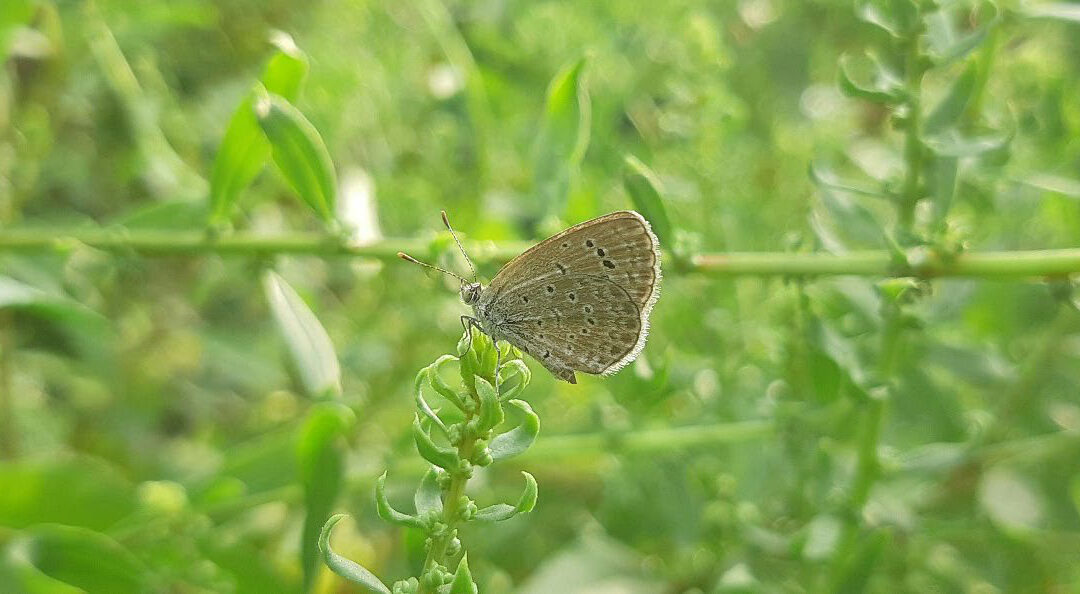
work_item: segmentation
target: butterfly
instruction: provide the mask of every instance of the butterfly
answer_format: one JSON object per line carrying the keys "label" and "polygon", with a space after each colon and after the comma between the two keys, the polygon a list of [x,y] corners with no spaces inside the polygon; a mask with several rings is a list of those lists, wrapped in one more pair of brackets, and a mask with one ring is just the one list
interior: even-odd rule
{"label": "butterfly", "polygon": [[[465,327],[476,327],[497,342],[502,339],[533,357],[557,378],[576,384],[576,372],[609,376],[636,359],[644,347],[649,329],[649,317],[659,295],[661,276],[659,243],[648,221],[637,212],[628,210],[613,212],[573,226],[537,244],[507,263],[486,286],[398,252],[400,258],[456,277],[461,281],[460,294],[462,301],[473,308],[473,316],[462,316]],[[475,275],[475,269],[443,212],[443,220]]]}

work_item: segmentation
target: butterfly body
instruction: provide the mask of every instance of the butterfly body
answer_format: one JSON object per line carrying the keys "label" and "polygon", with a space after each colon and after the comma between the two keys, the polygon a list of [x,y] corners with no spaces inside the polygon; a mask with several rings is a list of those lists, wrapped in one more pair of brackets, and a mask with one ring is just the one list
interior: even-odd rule
{"label": "butterfly body", "polygon": [[461,293],[463,301],[473,307],[476,325],[495,340],[504,340],[533,357],[555,376],[571,383],[576,383],[575,371],[606,375],[615,372],[636,358],[645,344],[651,310],[658,296],[661,274],[658,242],[648,222],[635,211],[618,211],[574,226],[536,245],[505,265],[486,287],[476,283],[463,283]]}

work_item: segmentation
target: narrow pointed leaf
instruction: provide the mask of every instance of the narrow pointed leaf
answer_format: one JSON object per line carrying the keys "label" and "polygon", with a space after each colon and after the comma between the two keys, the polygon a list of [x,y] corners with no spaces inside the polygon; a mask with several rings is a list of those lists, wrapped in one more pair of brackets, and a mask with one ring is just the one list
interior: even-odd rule
{"label": "narrow pointed leaf", "polygon": [[438,475],[434,469],[430,469],[425,474],[415,495],[414,499],[417,515],[421,518],[432,513],[441,513],[443,508],[442,495],[437,479]]}
{"label": "narrow pointed leaf", "polygon": [[498,435],[490,442],[489,449],[494,461],[504,460],[523,453],[531,446],[539,431],[539,419],[529,404],[521,400],[510,400],[509,404],[519,409],[525,415],[520,425],[508,432]]}
{"label": "narrow pointed leaf", "polygon": [[626,155],[624,159],[625,168],[624,172],[623,183],[636,208],[650,223],[661,245],[670,246],[674,236],[664,202],[662,187],[658,178],[653,171],[642,162],[632,155]]}
{"label": "narrow pointed leaf", "polygon": [[468,566],[467,555],[464,555],[460,561],[449,589],[448,594],[478,594],[478,590],[476,585],[472,580],[471,573]]}
{"label": "narrow pointed leaf", "polygon": [[928,115],[924,125],[924,132],[929,135],[934,134],[957,124],[964,112],[975,89],[977,77],[977,67],[973,62],[965,70],[951,85],[947,93]]}
{"label": "narrow pointed leaf", "polygon": [[377,513],[381,519],[387,522],[402,526],[424,529],[424,523],[417,517],[397,511],[390,504],[385,492],[386,473],[385,472],[377,479],[375,492]]}
{"label": "narrow pointed leaf", "polygon": [[476,521],[488,523],[502,521],[509,519],[520,513],[528,513],[534,509],[538,496],[538,488],[534,477],[526,472],[522,472],[526,480],[526,486],[516,505],[497,504],[478,510],[475,517]]}
{"label": "narrow pointed leaf", "polygon": [[269,60],[263,74],[261,82],[268,92],[278,95],[291,102],[295,102],[299,95],[301,87],[307,75],[309,68],[307,56],[299,49],[289,34],[279,31],[272,34],[271,41],[278,50]]}
{"label": "narrow pointed leaf", "polygon": [[[241,103],[231,117],[216,156],[211,176],[210,191],[210,222],[220,224],[228,220],[241,194],[251,183],[264,166],[270,155],[270,146],[260,127],[253,111],[254,94],[249,94]],[[278,49],[268,62],[261,79],[262,84],[268,92],[279,95],[290,101],[295,101],[308,69],[307,58],[286,34],[278,33],[272,40]]]}
{"label": "narrow pointed leaf", "polygon": [[370,594],[391,594],[389,589],[373,574],[361,565],[342,556],[333,551],[329,542],[332,530],[336,524],[346,517],[344,514],[338,514],[329,518],[322,528],[318,543],[325,564],[336,574],[360,586]]}
{"label": "narrow pointed leaf", "polygon": [[327,333],[314,314],[300,296],[277,274],[269,271],[264,278],[265,292],[279,329],[298,372],[304,388],[310,397],[339,397],[341,393],[340,368],[333,346]]}
{"label": "narrow pointed leaf", "polygon": [[569,194],[571,182],[588,146],[590,119],[590,102],[582,80],[585,63],[583,58],[557,72],[548,88],[544,112],[536,142],[536,154],[534,166],[534,192],[546,215],[557,216],[564,210]]}
{"label": "narrow pointed leaf", "polygon": [[286,180],[304,202],[325,222],[333,221],[336,197],[336,177],[330,156],[317,130],[297,109],[281,96],[269,94],[257,99],[254,109],[260,125],[270,143],[273,161]]}
{"label": "narrow pointed leaf", "polygon": [[[19,582],[48,582],[48,591],[69,592],[62,584],[76,588],[81,592],[105,592],[121,594],[136,594],[154,590],[152,573],[134,553],[105,534],[85,528],[43,523],[30,529],[7,547],[11,565],[27,565]],[[3,566],[0,564],[0,583],[3,583]],[[52,580],[39,579],[42,573]],[[10,554],[18,550],[20,554]]]}
{"label": "narrow pointed leaf", "polygon": [[431,438],[429,434],[422,427],[419,416],[414,419],[413,428],[413,435],[417,449],[421,456],[433,464],[445,469],[450,469],[454,468],[458,465],[459,459],[455,450],[438,446]]}

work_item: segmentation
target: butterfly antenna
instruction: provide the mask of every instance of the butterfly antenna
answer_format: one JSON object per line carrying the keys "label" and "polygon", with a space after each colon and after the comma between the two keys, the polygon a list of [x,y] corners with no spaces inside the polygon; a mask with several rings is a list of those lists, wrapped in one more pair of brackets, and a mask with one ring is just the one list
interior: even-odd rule
{"label": "butterfly antenna", "polygon": [[473,274],[474,281],[477,276],[477,272],[471,260],[462,245],[458,237],[450,224],[445,210],[441,211],[442,220],[447,228],[451,233],[454,240],[465,259]]}
{"label": "butterfly antenna", "polygon": [[463,283],[467,283],[468,281],[459,275],[444,269],[418,260],[403,252],[398,252],[396,256],[406,261],[449,275],[458,279]]}

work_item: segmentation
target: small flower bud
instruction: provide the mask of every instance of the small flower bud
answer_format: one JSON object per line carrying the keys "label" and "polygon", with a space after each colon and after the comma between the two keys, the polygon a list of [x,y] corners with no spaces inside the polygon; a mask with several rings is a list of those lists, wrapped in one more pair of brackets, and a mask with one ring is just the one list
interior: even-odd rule
{"label": "small flower bud", "polygon": [[461,542],[459,538],[455,537],[456,538],[451,539],[448,545],[446,554],[450,557],[456,557],[460,552],[462,547]]}

